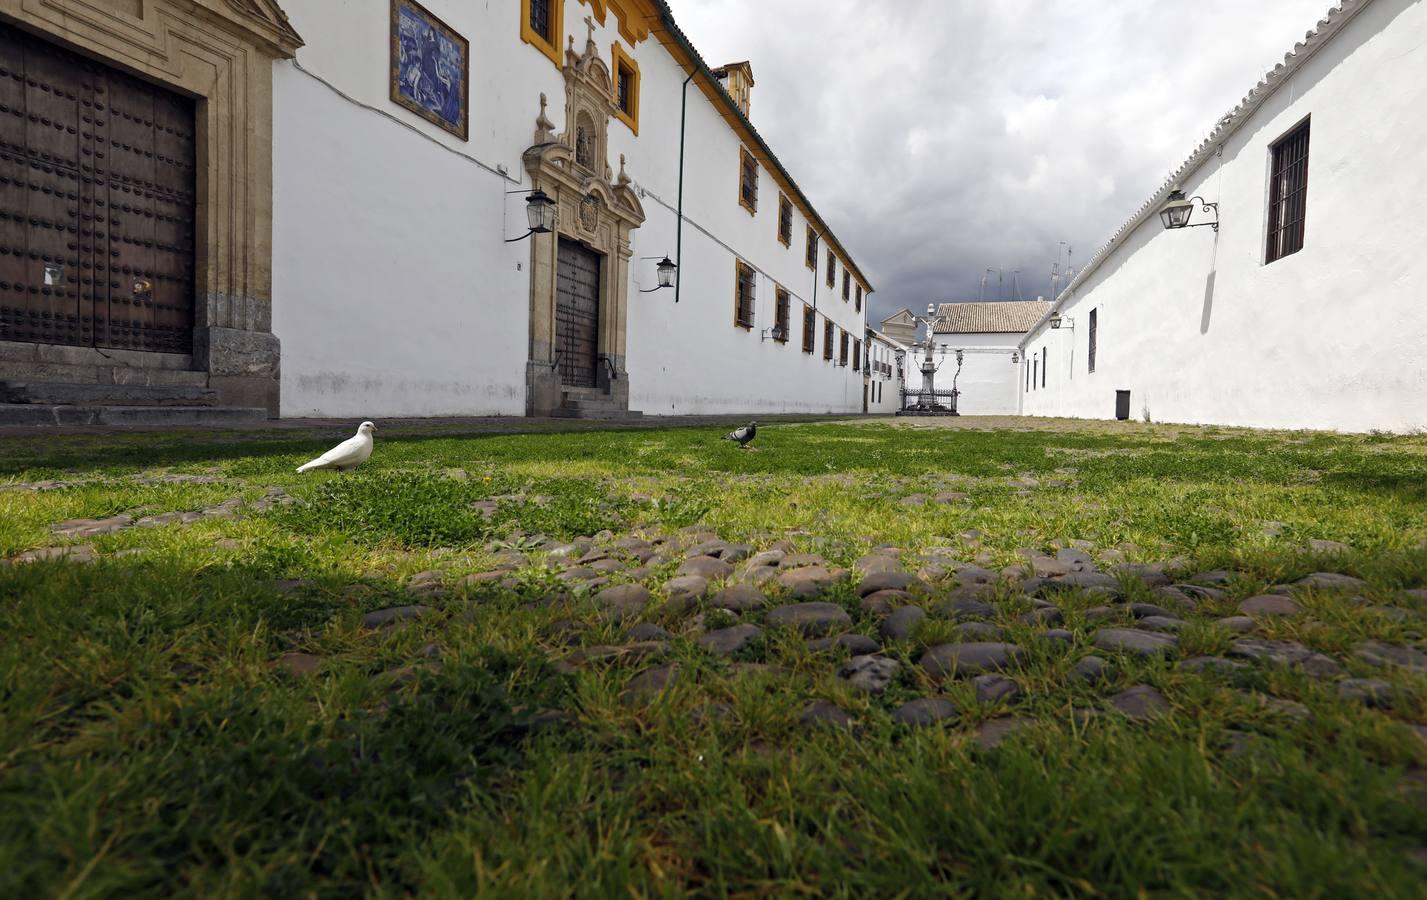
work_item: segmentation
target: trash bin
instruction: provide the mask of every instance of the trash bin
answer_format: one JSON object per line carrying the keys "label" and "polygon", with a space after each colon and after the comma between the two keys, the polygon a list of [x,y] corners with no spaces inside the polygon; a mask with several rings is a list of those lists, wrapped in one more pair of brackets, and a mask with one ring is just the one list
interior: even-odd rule
{"label": "trash bin", "polygon": [[1115,416],[1117,420],[1125,421],[1130,419],[1130,402],[1131,392],[1128,390],[1117,390],[1116,395]]}

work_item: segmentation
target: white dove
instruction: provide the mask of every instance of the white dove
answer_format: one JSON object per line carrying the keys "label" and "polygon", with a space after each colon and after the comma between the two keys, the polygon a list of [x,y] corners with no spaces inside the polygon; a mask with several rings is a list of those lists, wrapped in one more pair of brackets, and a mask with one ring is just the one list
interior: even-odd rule
{"label": "white dove", "polygon": [[373,433],[377,429],[372,421],[364,421],[359,427],[355,436],[339,444],[327,452],[299,467],[296,472],[303,473],[314,470],[327,469],[335,469],[341,473],[358,467],[369,458],[373,449]]}

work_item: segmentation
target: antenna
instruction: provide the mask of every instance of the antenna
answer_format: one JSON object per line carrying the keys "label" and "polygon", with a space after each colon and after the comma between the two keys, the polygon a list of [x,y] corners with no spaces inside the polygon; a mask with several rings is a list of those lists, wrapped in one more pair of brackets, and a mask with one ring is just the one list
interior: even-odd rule
{"label": "antenna", "polygon": [[981,281],[979,300],[984,301],[985,288],[988,277],[992,269],[988,267],[984,272]]}
{"label": "antenna", "polygon": [[1014,296],[1015,300],[1020,301],[1021,297],[1018,279],[1020,270],[1013,270],[1013,282]]}
{"label": "antenna", "polygon": [[1003,270],[999,269],[997,270],[998,278],[997,300],[999,301],[1004,298],[1003,283]]}

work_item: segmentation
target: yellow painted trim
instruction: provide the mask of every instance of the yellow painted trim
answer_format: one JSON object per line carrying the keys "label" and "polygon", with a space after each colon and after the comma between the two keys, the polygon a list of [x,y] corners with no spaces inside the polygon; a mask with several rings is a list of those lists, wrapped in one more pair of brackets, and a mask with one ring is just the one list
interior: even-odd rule
{"label": "yellow painted trim", "polygon": [[524,42],[533,46],[549,59],[558,68],[563,68],[562,64],[560,44],[564,34],[563,15],[565,0],[550,0],[551,27],[553,42],[545,36],[539,34],[532,28],[530,20],[530,5],[528,0],[518,0],[521,7],[521,38]]}
{"label": "yellow painted trim", "polygon": [[607,13],[611,11],[617,16],[619,34],[632,45],[637,45],[649,37],[649,21],[656,19],[659,12],[645,0],[580,0],[590,7],[597,22],[602,26],[606,25]]}
{"label": "yellow painted trim", "polygon": [[[779,196],[779,206],[776,226],[777,231],[776,238],[786,247],[791,249],[793,204],[786,194],[780,191]],[[782,233],[783,212],[786,208],[788,212],[788,232],[786,240]]]}
{"label": "yellow painted trim", "polygon": [[[641,75],[638,63],[623,47],[617,40],[612,47],[612,88],[615,105],[615,116],[629,127],[636,137],[639,133],[639,120],[641,93]],[[632,96],[631,113],[627,114],[618,106],[618,91],[619,71],[621,66],[627,67],[631,72]]]}
{"label": "yellow painted trim", "polygon": [[[751,216],[756,216],[757,205],[759,166],[757,158],[745,147],[741,147],[738,176],[738,198],[740,206],[746,209]],[[743,189],[744,185],[744,171],[748,160],[752,160],[754,164],[753,187],[754,201],[750,204],[747,200]]]}

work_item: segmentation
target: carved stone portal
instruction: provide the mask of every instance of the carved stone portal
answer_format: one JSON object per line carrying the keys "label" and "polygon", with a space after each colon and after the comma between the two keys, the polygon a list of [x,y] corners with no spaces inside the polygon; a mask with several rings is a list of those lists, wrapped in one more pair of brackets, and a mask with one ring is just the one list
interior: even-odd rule
{"label": "carved stone portal", "polygon": [[[625,364],[630,245],[630,235],[646,218],[622,163],[616,179],[607,160],[608,125],[616,110],[609,67],[599,57],[593,38],[593,23],[587,20],[591,33],[583,54],[576,54],[572,37],[565,56],[565,131],[557,135],[546,114],[547,99],[542,93],[534,143],[523,156],[534,187],[553,197],[557,206],[555,234],[534,235],[531,244],[530,338],[527,371],[527,415],[548,416],[567,405],[566,400],[594,396],[608,398],[618,410],[628,410],[629,389]],[[560,369],[557,306],[560,240],[578,242],[601,257],[597,336],[598,366],[594,389],[563,383]]]}

